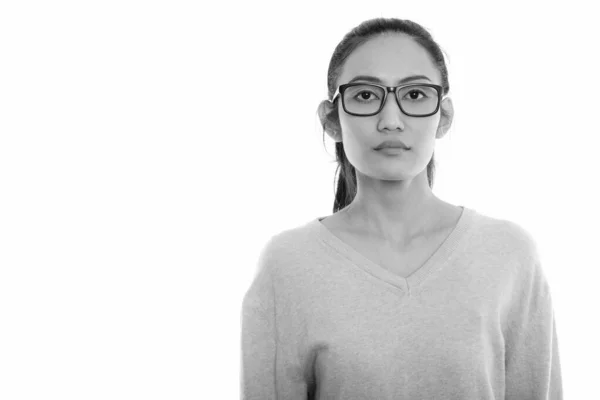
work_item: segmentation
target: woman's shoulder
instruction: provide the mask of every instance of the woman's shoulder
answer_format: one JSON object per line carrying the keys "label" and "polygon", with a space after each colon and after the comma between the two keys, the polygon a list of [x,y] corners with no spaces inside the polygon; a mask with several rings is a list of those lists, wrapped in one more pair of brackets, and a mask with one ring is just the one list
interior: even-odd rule
{"label": "woman's shoulder", "polygon": [[481,246],[484,251],[491,252],[497,254],[504,254],[524,260],[539,259],[537,243],[530,230],[520,223],[510,219],[496,216],[492,216],[477,212],[475,213],[473,223],[474,227],[471,238],[472,244]]}

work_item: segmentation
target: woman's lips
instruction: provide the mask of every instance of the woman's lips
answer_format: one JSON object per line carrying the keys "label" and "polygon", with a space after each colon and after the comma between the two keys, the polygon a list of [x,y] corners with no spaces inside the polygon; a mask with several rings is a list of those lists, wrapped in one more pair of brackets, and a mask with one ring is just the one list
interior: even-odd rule
{"label": "woman's lips", "polygon": [[401,147],[384,147],[384,148],[377,150],[376,151],[389,155],[398,155],[408,150]]}

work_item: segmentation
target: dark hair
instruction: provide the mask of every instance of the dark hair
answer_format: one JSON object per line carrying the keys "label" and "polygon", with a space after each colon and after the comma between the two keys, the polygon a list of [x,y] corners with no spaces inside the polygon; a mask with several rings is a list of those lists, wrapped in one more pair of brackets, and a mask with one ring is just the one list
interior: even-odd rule
{"label": "dark hair", "polygon": [[[412,21],[393,18],[377,18],[365,21],[347,33],[335,49],[330,61],[327,77],[328,96],[330,100],[336,89],[336,85],[344,63],[347,58],[355,49],[375,36],[390,33],[402,33],[409,36],[423,47],[430,55],[432,60],[439,70],[441,75],[443,91],[442,95],[446,95],[449,91],[448,73],[441,47],[433,39],[431,34],[420,25]],[[357,191],[356,172],[354,167],[347,159],[342,142],[336,142],[336,160],[338,164],[336,171],[341,170],[337,186],[333,208],[333,214],[347,206],[353,201]],[[324,130],[329,124],[341,132],[339,119],[338,108],[334,106],[332,111],[322,115],[322,126]],[[433,187],[435,171],[434,153],[427,167],[427,175],[429,186]],[[446,112],[441,108],[442,116]],[[319,113],[324,112],[319,107]]]}

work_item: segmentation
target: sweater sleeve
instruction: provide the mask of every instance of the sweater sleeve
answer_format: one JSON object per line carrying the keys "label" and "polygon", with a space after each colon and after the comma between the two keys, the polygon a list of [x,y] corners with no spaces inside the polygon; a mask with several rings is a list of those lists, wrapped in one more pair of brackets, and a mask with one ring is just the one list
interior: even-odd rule
{"label": "sweater sleeve", "polygon": [[514,293],[514,302],[510,310],[505,340],[505,400],[563,400],[561,370],[555,320],[550,289],[536,253],[531,264],[533,268],[526,270],[525,276],[520,279],[519,289]]}
{"label": "sweater sleeve", "polygon": [[279,339],[283,335],[278,331],[286,327],[278,327],[276,293],[269,261],[271,254],[265,250],[261,256],[255,277],[242,302],[241,323],[241,364],[240,376],[241,400],[275,400],[283,398],[293,400],[307,400],[307,385],[303,377],[295,372],[301,370],[299,359],[294,356],[294,348],[293,339]]}
{"label": "sweater sleeve", "polygon": [[264,307],[251,301],[243,301],[241,324],[242,328],[241,349],[241,368],[240,372],[241,390],[241,400],[257,400],[261,399],[270,400],[276,400],[275,373],[276,347],[273,311],[268,307]]}

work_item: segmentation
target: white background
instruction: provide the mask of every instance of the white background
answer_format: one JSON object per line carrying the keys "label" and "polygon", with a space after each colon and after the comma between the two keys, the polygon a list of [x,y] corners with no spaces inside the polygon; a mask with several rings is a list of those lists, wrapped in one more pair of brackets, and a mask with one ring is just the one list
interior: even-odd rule
{"label": "white background", "polygon": [[379,16],[410,19],[426,27],[447,53],[455,118],[450,134],[436,142],[437,172],[434,193],[444,200],[520,224],[535,237],[552,291],[561,354],[565,399],[599,398],[597,389],[598,315],[599,142],[598,13],[584,2],[438,2],[397,1],[263,2],[102,1],[2,2],[0,12],[0,399],[231,399],[239,397],[240,317],[242,298],[253,278],[260,249],[272,235],[333,212],[335,157],[333,141],[318,127],[317,104],[326,97],[326,74],[332,51],[345,34],[362,21]]}

